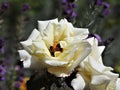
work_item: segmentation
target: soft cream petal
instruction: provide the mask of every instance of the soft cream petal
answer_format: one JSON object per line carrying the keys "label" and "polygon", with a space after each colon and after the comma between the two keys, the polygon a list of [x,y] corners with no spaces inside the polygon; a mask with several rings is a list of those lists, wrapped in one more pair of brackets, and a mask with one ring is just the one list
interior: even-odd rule
{"label": "soft cream petal", "polygon": [[105,46],[100,46],[98,47],[99,51],[100,55],[101,55],[105,48]]}
{"label": "soft cream petal", "polygon": [[[112,78],[113,79],[118,78],[119,74],[114,73],[109,70],[106,70],[102,73]],[[109,67],[112,69],[114,68]]]}
{"label": "soft cream petal", "polygon": [[53,67],[52,66],[48,68],[48,72],[55,75],[57,77],[64,77],[71,76],[69,75],[73,72],[69,71],[68,70],[66,67],[63,66],[63,67],[56,66],[58,67],[54,66],[56,67]]}
{"label": "soft cream petal", "polygon": [[117,78],[114,79],[110,77],[111,79],[111,80],[107,87],[107,90],[116,90],[115,87],[116,89],[116,84]]}
{"label": "soft cream petal", "polygon": [[120,78],[118,78],[116,83],[116,87],[115,90],[120,90]]}
{"label": "soft cream petal", "polygon": [[20,42],[26,50],[30,52],[31,53],[33,53],[35,50],[34,46],[32,44],[33,41],[39,37],[39,40],[41,40],[41,36],[39,32],[40,31],[38,31],[35,29],[34,29],[31,34],[29,38],[25,41]]}
{"label": "soft cream petal", "polygon": [[[107,67],[100,63],[99,60],[95,60],[94,58],[90,57],[88,58],[88,62],[93,69],[94,67],[94,70],[98,71],[96,72],[101,72],[101,73],[106,70],[111,70],[111,68],[109,67]],[[98,68],[98,66],[99,66],[99,67]]]}
{"label": "soft cream petal", "polygon": [[27,51],[23,50],[18,50],[21,60],[22,62],[23,60],[23,65],[25,68],[29,68],[31,64],[31,56]]}
{"label": "soft cream petal", "polygon": [[43,70],[41,69],[45,67],[42,65],[43,64],[38,61],[40,60],[37,60],[33,57],[25,50],[18,50],[21,60],[22,62],[23,60],[23,64],[24,68],[31,68],[41,70]]}
{"label": "soft cream petal", "polygon": [[83,39],[87,38],[87,37],[89,33],[88,29],[86,28],[74,28],[74,31],[76,32],[74,32],[77,37],[78,34],[79,38]]}
{"label": "soft cream petal", "polygon": [[102,58],[101,60],[98,58],[101,58],[101,55],[105,47],[103,46],[98,46],[98,42],[96,38],[90,38],[86,40],[91,44],[92,48],[92,51],[88,57],[90,56],[91,57],[97,61],[99,61],[102,65]]}
{"label": "soft cream petal", "polygon": [[92,46],[92,51],[90,55],[92,57],[96,60],[98,60],[99,59],[101,55],[99,51],[98,44],[97,45],[98,42],[95,38]]}
{"label": "soft cream petal", "polygon": [[64,38],[70,37],[74,36],[74,28],[72,24],[65,19],[61,19],[59,23],[60,24],[54,24],[55,31],[54,34],[54,41],[58,42],[59,41],[64,40]]}
{"label": "soft cream petal", "polygon": [[55,19],[44,21],[38,21],[38,27],[39,31],[43,31],[47,26],[49,22],[51,22],[58,23],[58,19],[57,18]]}
{"label": "soft cream petal", "polygon": [[65,31],[64,32],[65,37],[70,37],[74,36],[74,28],[72,24],[70,23],[66,23],[67,26]]}
{"label": "soft cream petal", "polygon": [[79,65],[81,61],[82,61],[88,56],[91,51],[91,47],[89,43],[86,42],[82,43],[79,45],[78,46],[77,50],[76,51],[75,53],[74,51],[75,55],[73,58],[73,62],[71,68],[72,70]]}
{"label": "soft cream petal", "polygon": [[33,42],[34,47],[36,48],[35,53],[39,54],[38,53],[38,52],[41,53],[43,53],[44,55],[44,53],[48,55],[49,57],[50,55],[50,53],[48,49],[43,40],[42,40],[38,42]]}
{"label": "soft cream petal", "polygon": [[35,49],[34,45],[32,45],[32,40],[27,40],[23,42],[20,43],[23,45],[24,49],[28,51],[30,53],[34,53]]}
{"label": "soft cream petal", "polygon": [[88,86],[91,88],[89,89],[85,89],[88,90],[107,90],[107,86],[106,88],[107,85],[106,84],[103,84],[99,85],[92,85]]}
{"label": "soft cream petal", "polygon": [[28,40],[20,42],[23,46],[24,47],[26,47],[32,45],[32,40]]}
{"label": "soft cream petal", "polygon": [[110,82],[110,78],[108,76],[104,75],[96,75],[92,76],[91,84],[96,85],[104,84],[108,84]]}
{"label": "soft cream petal", "polygon": [[94,39],[95,39],[93,36],[92,38],[88,38],[87,40],[92,47],[94,43]]}
{"label": "soft cream petal", "polygon": [[60,23],[58,24],[54,24],[54,30],[55,28],[54,33],[54,41],[57,42],[58,42],[64,39],[65,38],[64,34],[64,30],[66,30],[66,26],[67,28],[66,24]]}
{"label": "soft cream petal", "polygon": [[80,74],[76,74],[76,78],[71,81],[71,85],[74,89],[75,90],[84,90],[85,86],[85,82],[83,78]]}
{"label": "soft cream petal", "polygon": [[31,55],[25,50],[18,50],[21,60],[22,61],[23,61],[27,60],[31,58]]}
{"label": "soft cream petal", "polygon": [[68,62],[55,60],[45,60],[45,63],[52,66],[61,66],[67,64],[68,64]]}
{"label": "soft cream petal", "polygon": [[30,68],[31,64],[31,60],[29,59],[24,61],[23,60],[23,64],[24,68]]}
{"label": "soft cream petal", "polygon": [[31,40],[35,40],[40,34],[40,32],[36,29],[34,29],[28,39],[29,40],[30,39]]}
{"label": "soft cream petal", "polygon": [[43,39],[45,42],[48,48],[51,46],[53,46],[54,40],[54,25],[52,23],[48,23],[47,27],[46,28],[43,32]]}
{"label": "soft cream petal", "polygon": [[110,81],[110,78],[105,75],[94,75],[96,76],[92,76],[92,82],[91,80],[90,90],[107,90],[107,87]]}

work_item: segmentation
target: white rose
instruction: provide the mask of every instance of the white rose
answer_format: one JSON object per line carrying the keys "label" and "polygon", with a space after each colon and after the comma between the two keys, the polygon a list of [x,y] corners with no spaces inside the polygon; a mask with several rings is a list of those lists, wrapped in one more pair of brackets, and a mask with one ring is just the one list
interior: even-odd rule
{"label": "white rose", "polygon": [[[78,77],[74,79],[73,80],[71,83],[71,84],[75,90],[119,90],[120,88],[118,85],[119,83],[120,85],[120,80],[117,80],[119,75],[117,74],[112,73],[111,70],[114,70],[110,67],[104,66],[102,60],[101,54],[103,51],[105,47],[103,46],[98,46],[98,42],[97,39],[93,38],[89,38],[87,41],[91,44],[92,48],[92,49],[91,53],[87,56],[87,58],[80,63],[80,67],[78,69],[79,72],[78,72],[77,76],[78,76],[79,73],[79,77],[80,76],[81,76],[83,80],[82,79],[83,84],[82,82],[81,84],[81,79],[79,78]],[[76,86],[75,84],[75,83],[80,84]],[[81,85],[80,89],[79,87],[77,87],[78,86]],[[74,81],[74,83],[72,82]],[[84,84],[85,82],[85,86]]]}
{"label": "white rose", "polygon": [[22,41],[21,44],[23,45],[24,49],[25,50],[19,50],[19,52],[21,59],[23,62],[25,68],[30,68],[35,67],[39,68],[39,66],[43,66],[47,68],[49,72],[59,77],[64,77],[70,75],[74,68],[78,66],[81,61],[87,57],[91,50],[91,46],[85,39],[88,35],[88,29],[80,28],[76,28],[70,23],[65,19],[63,19],[58,22],[57,18],[52,20],[46,21],[38,21],[38,30],[36,29],[34,29],[32,33],[26,41]]}

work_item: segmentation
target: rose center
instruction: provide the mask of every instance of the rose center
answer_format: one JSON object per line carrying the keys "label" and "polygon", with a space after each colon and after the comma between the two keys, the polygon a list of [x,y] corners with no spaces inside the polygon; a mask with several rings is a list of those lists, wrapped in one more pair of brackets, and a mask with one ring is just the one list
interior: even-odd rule
{"label": "rose center", "polygon": [[53,54],[57,51],[58,51],[62,52],[63,50],[64,49],[60,47],[60,44],[55,42],[52,47],[51,45],[49,49],[49,50],[51,54],[51,56],[55,57],[55,54]]}

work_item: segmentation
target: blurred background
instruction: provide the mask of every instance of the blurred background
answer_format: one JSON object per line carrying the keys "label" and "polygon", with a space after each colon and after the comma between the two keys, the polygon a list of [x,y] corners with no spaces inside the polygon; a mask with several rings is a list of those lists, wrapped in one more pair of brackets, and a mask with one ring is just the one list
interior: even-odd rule
{"label": "blurred background", "polygon": [[90,36],[94,36],[94,37],[98,38],[99,42],[100,45],[104,45],[107,47],[106,48],[103,54],[103,61],[105,65],[110,66],[114,68],[114,72],[120,73],[120,21],[120,0],[34,0],[0,0],[0,90],[26,90],[24,84],[26,80],[30,77],[32,71],[28,70],[22,68],[22,62],[19,61],[19,57],[18,52],[17,50],[22,49],[22,48],[19,42],[27,39],[31,32],[34,28],[37,28],[37,21],[40,20],[47,20],[56,18],[60,19],[63,18],[67,18],[68,20],[69,21],[73,23],[75,27],[89,28],[90,32]]}

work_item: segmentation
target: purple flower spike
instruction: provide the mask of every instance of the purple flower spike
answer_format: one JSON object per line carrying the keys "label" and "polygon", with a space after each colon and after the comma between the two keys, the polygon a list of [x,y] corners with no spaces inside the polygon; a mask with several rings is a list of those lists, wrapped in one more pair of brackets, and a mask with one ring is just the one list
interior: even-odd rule
{"label": "purple flower spike", "polygon": [[96,0],[95,4],[101,6],[103,2],[103,0]]}
{"label": "purple flower spike", "polygon": [[6,74],[6,70],[4,70],[6,69],[2,70],[1,75],[5,75]]}
{"label": "purple flower spike", "polygon": [[16,65],[15,68],[16,71],[20,70],[20,66],[18,65]]}
{"label": "purple flower spike", "polygon": [[68,13],[66,14],[70,14],[72,11],[68,9],[66,12]]}
{"label": "purple flower spike", "polygon": [[99,43],[103,41],[102,40],[101,37],[97,34],[89,34],[88,37],[89,38],[93,37],[97,39]]}
{"label": "purple flower spike", "polygon": [[4,54],[5,52],[5,48],[3,46],[1,49],[1,53]]}
{"label": "purple flower spike", "polygon": [[106,2],[104,2],[102,3],[105,9],[110,7],[110,4]]}
{"label": "purple flower spike", "polygon": [[22,5],[22,11],[24,12],[29,10],[30,8],[29,4],[25,3]]}
{"label": "purple flower spike", "polygon": [[23,77],[20,77],[19,80],[21,82],[23,82]]}
{"label": "purple flower spike", "polygon": [[77,16],[76,12],[72,12],[72,17],[76,18]]}
{"label": "purple flower spike", "polygon": [[20,83],[18,82],[15,83],[15,88],[19,89],[20,87]]}
{"label": "purple flower spike", "polygon": [[106,46],[107,46],[113,41],[115,40],[113,39],[115,38],[111,37],[107,39],[102,43]]}
{"label": "purple flower spike", "polygon": [[8,9],[10,7],[10,3],[8,2],[4,2],[3,4],[2,2],[1,9]]}
{"label": "purple flower spike", "polygon": [[0,81],[4,81],[5,79],[5,77],[4,76],[0,76]]}
{"label": "purple flower spike", "polygon": [[101,37],[97,34],[94,34],[94,37],[99,41],[97,42],[102,42],[102,41]]}
{"label": "purple flower spike", "polygon": [[104,11],[103,9],[103,15],[104,15],[106,16],[110,14],[110,10],[109,9],[105,9]]}
{"label": "purple flower spike", "polygon": [[67,4],[67,0],[62,0],[62,4],[64,5]]}
{"label": "purple flower spike", "polygon": [[76,7],[76,4],[74,3],[69,3],[68,5],[68,9],[69,7],[71,9]]}
{"label": "purple flower spike", "polygon": [[75,20],[77,15],[74,10],[76,6],[75,2],[73,2],[77,0],[62,0],[62,6],[63,6],[62,10],[62,14],[63,18],[65,18],[69,21],[71,22]]}

